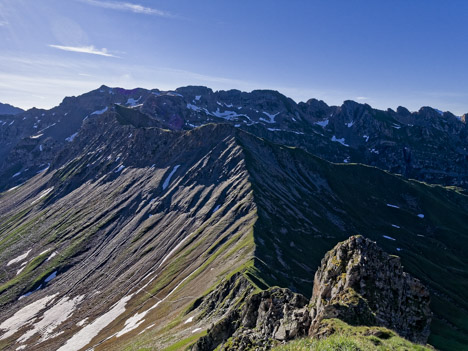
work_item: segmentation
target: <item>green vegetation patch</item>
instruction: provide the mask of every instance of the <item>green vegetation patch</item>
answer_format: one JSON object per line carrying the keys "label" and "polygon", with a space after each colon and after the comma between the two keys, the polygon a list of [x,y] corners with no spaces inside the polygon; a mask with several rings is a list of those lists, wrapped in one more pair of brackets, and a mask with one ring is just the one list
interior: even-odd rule
{"label": "green vegetation patch", "polygon": [[427,351],[434,350],[432,347],[415,344],[403,339],[394,332],[388,329],[381,327],[353,327],[337,319],[323,320],[323,328],[333,334],[325,338],[319,339],[315,339],[307,338],[293,341],[286,344],[273,348],[274,351],[365,351],[369,350],[386,351],[398,351],[402,350],[415,351]]}

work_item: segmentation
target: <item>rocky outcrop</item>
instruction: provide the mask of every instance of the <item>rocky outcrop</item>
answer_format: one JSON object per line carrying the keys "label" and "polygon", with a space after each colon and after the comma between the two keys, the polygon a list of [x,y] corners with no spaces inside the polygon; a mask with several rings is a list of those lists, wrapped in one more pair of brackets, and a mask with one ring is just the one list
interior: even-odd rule
{"label": "rocky outcrop", "polygon": [[288,289],[274,288],[250,295],[241,306],[233,310],[217,323],[208,329],[207,335],[201,338],[193,347],[192,351],[204,351],[213,350],[221,345],[220,350],[269,350],[276,341],[287,341],[299,337],[303,337],[307,335],[310,322],[308,307],[308,299],[302,295],[294,293]]}
{"label": "rocky outcrop", "polygon": [[429,293],[421,282],[404,272],[399,257],[387,254],[380,249],[376,243],[361,236],[352,236],[327,253],[315,275],[312,302],[313,307],[311,313],[313,321],[309,332],[313,335],[323,319],[332,318],[338,318],[352,325],[383,326],[396,331],[402,336],[412,341],[420,343],[426,343],[430,332],[430,324],[432,315],[429,306]]}
{"label": "rocky outcrop", "polygon": [[[404,272],[399,258],[383,252],[376,243],[361,236],[352,236],[347,240],[338,244],[326,254],[319,269],[315,275],[313,293],[310,304],[303,295],[297,294],[288,289],[274,288],[249,295],[243,304],[227,313],[223,318],[208,329],[207,335],[201,338],[193,347],[192,351],[229,350],[269,350],[273,345],[307,335],[320,338],[329,336],[333,331],[327,325],[327,321],[333,318],[339,319],[351,325],[377,326],[389,328],[408,340],[423,344],[427,342],[432,314],[429,307],[429,293],[420,281]],[[213,301],[226,300],[228,290],[238,291],[241,284],[236,284],[232,279],[222,284],[220,291],[215,291],[206,299],[205,306],[211,306]]]}

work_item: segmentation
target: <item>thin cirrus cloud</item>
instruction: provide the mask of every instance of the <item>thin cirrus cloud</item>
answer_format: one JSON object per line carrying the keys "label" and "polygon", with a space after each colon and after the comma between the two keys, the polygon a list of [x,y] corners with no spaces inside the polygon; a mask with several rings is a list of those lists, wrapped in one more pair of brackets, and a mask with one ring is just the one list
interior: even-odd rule
{"label": "thin cirrus cloud", "polygon": [[108,52],[106,48],[98,49],[91,45],[92,46],[72,46],[52,45],[52,44],[47,46],[60,50],[67,51],[81,53],[96,55],[110,57],[118,57]]}
{"label": "thin cirrus cloud", "polygon": [[173,17],[173,15],[168,12],[153,8],[143,6],[143,5],[126,2],[115,2],[96,0],[80,0],[82,2],[98,7],[116,10],[125,11],[141,14],[152,15],[163,17]]}

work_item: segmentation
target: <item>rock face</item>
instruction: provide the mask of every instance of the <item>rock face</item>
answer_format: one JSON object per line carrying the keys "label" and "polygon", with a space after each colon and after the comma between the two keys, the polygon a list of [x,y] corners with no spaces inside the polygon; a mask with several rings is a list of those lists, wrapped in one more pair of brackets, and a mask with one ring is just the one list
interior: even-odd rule
{"label": "rock face", "polygon": [[429,293],[420,281],[403,272],[399,257],[389,255],[381,250],[375,243],[361,236],[354,236],[339,244],[332,250],[327,253],[315,275],[312,302],[313,307],[311,313],[313,321],[309,333],[314,334],[321,320],[329,318],[338,318],[352,325],[372,325],[383,326],[396,331],[402,336],[414,342],[426,343],[430,332],[430,324],[432,315],[429,306]]}
{"label": "rock face", "polygon": [[306,336],[310,322],[307,298],[300,294],[296,294],[285,288],[271,288],[271,289],[250,295],[242,306],[232,311],[209,329],[207,335],[201,338],[193,347],[192,351],[206,351],[213,350],[221,344],[221,350],[269,350],[275,341],[286,341]]}

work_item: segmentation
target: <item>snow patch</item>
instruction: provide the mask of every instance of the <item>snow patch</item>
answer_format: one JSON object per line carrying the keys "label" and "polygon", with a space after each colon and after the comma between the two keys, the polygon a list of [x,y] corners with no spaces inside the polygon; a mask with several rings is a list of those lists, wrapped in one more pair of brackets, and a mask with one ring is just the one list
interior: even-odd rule
{"label": "snow patch", "polygon": [[219,210],[220,206],[221,205],[217,205],[213,210],[213,214],[214,213]]}
{"label": "snow patch", "polygon": [[84,323],[85,325],[88,319],[88,317],[85,318],[77,323],[76,324],[76,325],[81,327],[82,325],[83,327]]}
{"label": "snow patch", "polygon": [[183,95],[179,93],[170,91],[165,94],[169,96],[183,97]]}
{"label": "snow patch", "polygon": [[157,269],[159,269],[166,260],[182,245],[190,236],[189,234],[187,237],[186,237],[182,240],[166,255],[158,266]]}
{"label": "snow patch", "polygon": [[54,294],[40,299],[24,307],[17,312],[11,317],[3,322],[0,326],[0,330],[4,330],[4,334],[0,338],[2,340],[7,338],[13,335],[20,329],[33,323],[37,315],[41,310],[45,308],[50,301],[54,299],[57,294]]}
{"label": "snow patch", "polygon": [[32,201],[31,204],[34,204],[41,200],[42,198],[46,197],[49,193],[53,191],[54,187],[50,187],[52,188],[49,188],[41,192],[36,200]]}
{"label": "snow patch", "polygon": [[247,116],[240,114],[239,114],[234,111],[227,110],[222,112],[221,112],[218,107],[217,110],[215,112],[207,113],[216,117],[221,118],[228,120],[231,120],[238,117],[245,117],[249,118]]}
{"label": "snow patch", "polygon": [[192,333],[195,333],[201,330],[203,328],[196,328],[192,330]]}
{"label": "snow patch", "polygon": [[70,317],[76,308],[76,306],[83,300],[84,296],[83,294],[72,299],[66,296],[61,299],[44,313],[41,320],[33,325],[33,328],[24,333],[18,340],[20,342],[24,342],[29,339],[34,335],[38,333],[41,335],[41,341],[44,341],[48,339],[56,328]]}
{"label": "snow patch", "polygon": [[369,139],[369,136],[365,135],[363,135],[363,139],[364,138],[367,143]]}
{"label": "snow patch", "polygon": [[400,229],[400,226],[393,224],[390,225],[395,228]]}
{"label": "snow patch", "polygon": [[77,351],[81,349],[85,346],[107,326],[112,322],[120,315],[125,311],[127,302],[131,299],[132,295],[130,295],[123,298],[112,307],[109,311],[102,315],[82,329],[69,339],[67,341],[63,346],[58,349],[58,351]]}
{"label": "snow patch", "polygon": [[16,275],[18,275],[25,269],[27,262],[23,262],[23,264],[22,264],[20,269],[17,271]]}
{"label": "snow patch", "polygon": [[65,139],[66,141],[71,142],[75,139],[74,138],[78,135],[78,132],[75,133]]}
{"label": "snow patch", "polygon": [[354,125],[354,121],[352,121],[348,123],[345,123],[348,128],[350,128]]}
{"label": "snow patch", "polygon": [[280,112],[274,113],[276,114],[271,114],[267,112],[263,111],[263,115],[264,113],[269,119],[270,120],[263,119],[265,118],[261,118],[259,119],[263,121],[271,124],[276,123],[275,118]]}
{"label": "snow patch", "polygon": [[42,173],[43,172],[47,170],[48,170],[49,166],[50,168],[50,163],[48,163],[48,165],[44,168],[36,172],[36,174]]}
{"label": "snow patch", "polygon": [[142,334],[146,331],[150,329],[155,326],[155,323],[152,324],[147,327],[142,331],[138,334],[138,335]]}
{"label": "snow patch", "polygon": [[48,258],[46,261],[47,262],[54,258],[57,254],[57,252],[53,252]]}
{"label": "snow patch", "polygon": [[196,97],[195,95],[195,100],[198,101],[200,100],[201,96],[202,95],[197,95]]}
{"label": "snow patch", "polygon": [[48,252],[49,251],[51,250],[49,249],[47,249],[45,250],[38,254],[40,255],[37,256],[40,256]]}
{"label": "snow patch", "polygon": [[422,219],[426,216],[423,214],[418,214],[417,216]]}
{"label": "snow patch", "polygon": [[167,177],[162,186],[163,190],[165,190],[169,185],[171,179],[174,174],[180,166],[181,165],[176,165],[171,172]]}
{"label": "snow patch", "polygon": [[188,103],[186,104],[187,108],[192,110],[198,112],[202,110],[203,109],[195,105]]}
{"label": "snow patch", "polygon": [[331,141],[340,143],[341,144],[346,147],[349,147],[349,145],[345,143],[345,139],[344,138],[340,138],[338,139],[334,134],[331,139]]}
{"label": "snow patch", "polygon": [[24,260],[29,254],[32,250],[31,249],[29,250],[23,254],[19,256],[14,259],[10,260],[7,264],[7,266],[14,265],[12,264],[18,263]]}
{"label": "snow patch", "polygon": [[108,107],[107,106],[101,110],[98,110],[91,113],[91,115],[100,115],[104,113],[108,110]]}
{"label": "snow patch", "polygon": [[133,107],[139,102],[142,97],[141,95],[139,98],[135,100],[134,98],[128,98],[127,103],[126,101],[126,105],[128,105],[132,107]]}
{"label": "snow patch", "polygon": [[124,328],[116,334],[116,337],[119,337],[137,328],[144,322],[144,318],[149,311],[149,310],[141,313],[137,313],[131,317],[126,320],[125,323]]}
{"label": "snow patch", "polygon": [[120,165],[114,172],[114,173],[118,173],[122,171],[125,167],[124,165]]}
{"label": "snow patch", "polygon": [[383,237],[389,240],[396,241],[396,239],[386,235],[383,235]]}
{"label": "snow patch", "polygon": [[192,322],[194,317],[192,316],[193,317],[189,317],[184,323],[184,324],[188,324],[188,323]]}
{"label": "snow patch", "polygon": [[387,203],[386,206],[393,208],[401,208],[399,206]]}
{"label": "snow patch", "polygon": [[326,120],[315,122],[315,124],[320,126],[324,128],[328,125],[329,121],[327,118]]}

